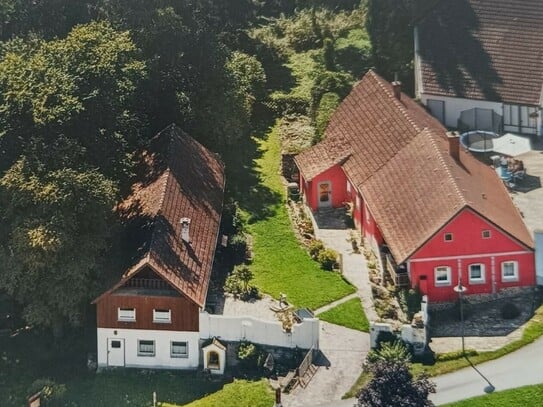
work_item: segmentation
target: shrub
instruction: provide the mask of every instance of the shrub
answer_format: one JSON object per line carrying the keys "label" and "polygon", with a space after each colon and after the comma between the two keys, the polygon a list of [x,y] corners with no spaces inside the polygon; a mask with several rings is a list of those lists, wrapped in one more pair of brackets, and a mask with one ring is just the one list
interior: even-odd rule
{"label": "shrub", "polygon": [[393,333],[389,331],[380,331],[376,339],[376,348],[374,348],[378,351],[386,344],[392,344],[398,341],[398,337]]}
{"label": "shrub", "polygon": [[314,142],[317,143],[322,137],[329,122],[332,115],[336,109],[340,102],[340,97],[335,93],[331,92],[327,92],[322,95],[320,100],[318,108],[316,113],[315,122],[316,131],[315,138]]}
{"label": "shrub", "polygon": [[320,252],[317,257],[317,260],[320,264],[322,269],[326,270],[331,271],[338,266],[337,259],[337,254],[334,250],[330,249],[325,249],[321,251]]}
{"label": "shrub", "polygon": [[36,392],[41,392],[41,398],[45,405],[51,406],[62,405],[61,401],[66,391],[66,386],[63,384],[58,384],[50,379],[46,378],[41,378],[43,379],[38,379],[33,382],[27,391],[29,396],[38,393]]}
{"label": "shrub", "polygon": [[232,259],[233,264],[239,264],[243,263],[247,260],[248,256],[248,248],[247,239],[244,233],[239,233],[234,235],[230,239],[229,245],[231,253]]}
{"label": "shrub", "polygon": [[309,101],[305,98],[279,92],[274,92],[270,97],[270,101],[268,102],[270,109],[274,111],[277,114],[282,116],[289,115],[307,115],[309,108]]}
{"label": "shrub", "polygon": [[393,304],[392,304],[387,300],[380,300],[378,299],[374,301],[375,309],[380,318],[387,319],[397,319],[398,317],[397,311]]}
{"label": "shrub", "polygon": [[323,242],[319,240],[312,240],[309,244],[308,250],[309,250],[310,257],[317,261],[318,256],[322,250],[323,251],[325,248]]}
{"label": "shrub", "polygon": [[259,367],[263,365],[264,359],[264,352],[256,345],[252,343],[248,342],[241,342],[238,348],[237,353],[237,358],[239,361],[241,366],[247,369],[254,369]]}
{"label": "shrub", "polygon": [[503,319],[514,319],[518,317],[521,313],[519,309],[515,303],[511,302],[506,302],[501,308],[501,315]]}
{"label": "shrub", "polygon": [[254,276],[253,274],[247,266],[242,266],[234,269],[232,273],[227,278],[225,282],[224,289],[226,293],[232,294],[235,298],[239,298],[245,301],[254,298],[259,298],[260,294],[258,288],[250,283]]}
{"label": "shrub", "polygon": [[382,342],[380,349],[371,350],[367,356],[367,362],[371,364],[380,361],[397,361],[403,363],[407,363],[411,361],[411,355],[409,351],[405,345],[401,340],[396,340],[393,342]]}

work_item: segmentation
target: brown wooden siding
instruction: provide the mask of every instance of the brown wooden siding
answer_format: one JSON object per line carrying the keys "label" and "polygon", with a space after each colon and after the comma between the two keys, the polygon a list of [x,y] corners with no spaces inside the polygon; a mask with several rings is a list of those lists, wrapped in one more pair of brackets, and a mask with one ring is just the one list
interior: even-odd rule
{"label": "brown wooden siding", "polygon": [[[161,330],[182,331],[190,331],[197,332],[199,329],[199,307],[194,303],[184,297],[120,295],[111,294],[102,298],[97,304],[97,327],[102,328],[143,329]],[[153,309],[171,309],[171,323],[153,323]],[[136,322],[118,321],[118,308],[136,308]]]}

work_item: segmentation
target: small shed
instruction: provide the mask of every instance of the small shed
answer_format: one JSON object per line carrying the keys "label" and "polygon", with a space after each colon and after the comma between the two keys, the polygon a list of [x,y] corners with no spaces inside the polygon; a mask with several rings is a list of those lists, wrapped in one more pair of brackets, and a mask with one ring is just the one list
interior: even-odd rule
{"label": "small shed", "polygon": [[214,338],[202,346],[204,369],[208,369],[212,374],[224,374],[225,365],[226,361],[226,345],[220,342],[217,338]]}

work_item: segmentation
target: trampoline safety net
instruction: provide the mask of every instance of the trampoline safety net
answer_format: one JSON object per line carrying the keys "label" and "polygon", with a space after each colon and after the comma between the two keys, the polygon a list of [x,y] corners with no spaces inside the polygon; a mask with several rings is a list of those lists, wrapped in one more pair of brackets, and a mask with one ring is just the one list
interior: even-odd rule
{"label": "trampoline safety net", "polygon": [[458,120],[458,128],[461,133],[476,130],[489,131],[501,135],[503,126],[503,120],[502,116],[496,113],[491,109],[477,108],[473,108],[468,110],[462,111]]}

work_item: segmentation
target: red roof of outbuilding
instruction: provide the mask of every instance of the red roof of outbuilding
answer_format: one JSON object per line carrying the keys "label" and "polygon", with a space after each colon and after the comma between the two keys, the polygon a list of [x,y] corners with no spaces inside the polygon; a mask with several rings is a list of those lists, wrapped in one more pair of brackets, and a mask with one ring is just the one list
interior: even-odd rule
{"label": "red roof of outbuilding", "polygon": [[[133,246],[137,249],[133,265],[123,275],[122,279],[108,293],[122,285],[146,266],[150,267],[173,287],[200,306],[204,305],[211,273],[222,211],[223,194],[225,181],[223,164],[217,156],[173,124],[162,131],[152,140],[150,149],[142,154],[142,180],[133,185],[131,195],[118,205],[118,210],[125,222],[137,225],[132,237],[135,241]],[[181,227],[180,220],[185,217],[190,219],[190,244],[181,240]]]}
{"label": "red roof of outbuilding", "polygon": [[[308,164],[315,175],[329,168],[328,163],[347,157],[341,164],[346,174],[363,196],[381,231],[395,259],[402,263],[463,208],[469,207],[487,219],[526,246],[533,247],[533,241],[505,187],[492,168],[482,163],[464,151],[460,151],[460,162],[455,161],[449,154],[445,128],[418,104],[403,93],[400,100],[395,98],[391,85],[371,70],[353,89],[334,114],[327,129],[324,142],[298,155],[296,161],[302,173],[306,176]],[[325,148],[330,158],[320,161],[315,158],[322,149],[336,143],[342,147],[335,150]],[[340,151],[339,156],[334,156],[333,151]]]}

